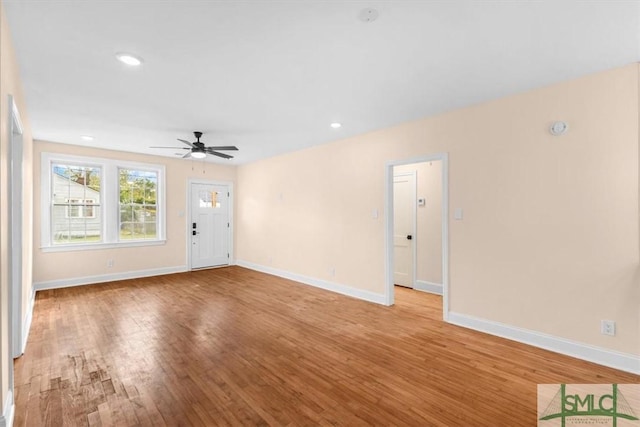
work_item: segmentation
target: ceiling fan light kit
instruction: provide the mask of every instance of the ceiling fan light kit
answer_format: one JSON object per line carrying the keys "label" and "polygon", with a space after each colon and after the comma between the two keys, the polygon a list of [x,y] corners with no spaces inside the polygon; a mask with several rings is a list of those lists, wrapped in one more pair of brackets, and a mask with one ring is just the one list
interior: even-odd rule
{"label": "ceiling fan light kit", "polygon": [[199,141],[203,133],[198,131],[194,131],[194,135],[197,141],[191,142],[178,138],[178,140],[188,146],[186,147],[149,147],[152,148],[159,148],[182,149],[190,151],[181,157],[186,158],[194,158],[201,159],[205,158],[208,154],[227,159],[234,158],[232,156],[218,151],[225,151],[232,150],[237,152],[238,148],[234,146],[205,146],[205,144]]}

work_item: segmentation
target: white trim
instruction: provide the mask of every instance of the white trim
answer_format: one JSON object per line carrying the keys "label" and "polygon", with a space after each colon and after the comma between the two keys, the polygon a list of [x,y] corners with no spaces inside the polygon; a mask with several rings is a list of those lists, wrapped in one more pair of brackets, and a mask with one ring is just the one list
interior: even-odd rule
{"label": "white trim", "polygon": [[420,280],[416,280],[414,289],[425,292],[441,295],[443,294],[443,288],[442,284],[435,283],[427,281]]}
{"label": "white trim", "polygon": [[449,316],[450,307],[449,296],[449,177],[448,169],[449,167],[449,162],[448,153],[441,154],[442,164],[442,244],[442,284],[443,306],[443,320],[447,321]]}
{"label": "white trim", "polygon": [[19,134],[23,135],[23,127],[21,117],[19,111],[12,95],[9,95],[10,104],[10,108],[11,112],[10,113],[11,117],[15,119],[13,126],[15,126],[12,131]]}
{"label": "white trim", "polygon": [[387,162],[385,166],[384,203],[385,225],[384,245],[385,255],[385,305],[394,305],[393,254],[393,199],[392,195],[393,185],[393,168],[396,166],[442,160],[442,284],[443,306],[443,320],[447,321],[449,314],[449,191],[448,168],[448,153],[438,153],[436,154],[402,160]]}
{"label": "white trim", "polygon": [[9,427],[13,426],[14,417],[15,405],[13,398],[13,394],[12,390],[8,390],[8,392],[3,408],[3,413],[0,417],[0,427]]}
{"label": "white trim", "polygon": [[[23,167],[24,159],[23,128],[18,109],[13,96],[8,95],[9,110],[8,125],[9,154],[8,152],[9,164],[8,178],[9,184],[9,191],[8,198],[10,207],[9,212],[8,239],[11,249],[8,254],[9,276],[9,318],[10,324],[9,341],[10,355],[14,358],[20,355],[20,346],[22,341],[23,319],[22,309],[23,305],[22,297],[24,284],[23,269],[23,233],[24,229],[23,218],[23,208],[24,196],[23,177],[24,171]],[[13,388],[13,372],[9,376],[10,387]]]}
{"label": "white trim", "polygon": [[287,271],[252,263],[247,261],[237,260],[236,265],[253,270],[295,281],[304,284],[352,297],[373,303],[385,305],[385,295],[355,288],[345,285],[331,282]]}
{"label": "white trim", "polygon": [[27,312],[24,319],[22,336],[23,338],[21,348],[21,354],[24,354],[29,334],[33,316],[33,312],[35,304],[35,299],[36,291],[32,288],[31,296],[28,303]]}
{"label": "white trim", "polygon": [[[191,227],[192,219],[191,212],[192,202],[191,198],[192,190],[192,184],[200,184],[222,186],[226,186],[229,193],[228,214],[229,227],[228,228],[228,249],[229,253],[228,264],[212,267],[219,267],[235,265],[234,248],[233,241],[234,243],[234,183],[230,181],[207,180],[201,179],[189,179],[187,183],[187,194],[186,201],[187,205],[186,210],[186,234],[187,242],[186,246],[187,256],[187,270],[195,270],[192,268],[191,247]],[[206,268],[210,267],[202,267]]]}
{"label": "white trim", "polygon": [[111,274],[90,276],[79,277],[38,282],[33,284],[33,288],[37,291],[70,287],[83,285],[87,285],[115,281],[162,275],[186,272],[188,268],[185,266],[170,267],[142,270],[124,272]]}
{"label": "white trim", "polygon": [[394,304],[394,295],[395,291],[389,288],[394,284],[393,263],[393,246],[394,242],[393,237],[393,198],[391,192],[393,188],[393,165],[385,164],[384,191],[384,209],[383,209],[385,221],[384,240],[384,251],[385,255],[384,272],[385,294],[385,305],[390,306]]}
{"label": "white trim", "polygon": [[578,342],[538,332],[472,316],[458,313],[450,312],[448,322],[452,324],[472,329],[555,352],[624,371],[640,375],[640,356],[615,351]]}
{"label": "white trim", "polygon": [[130,241],[124,241],[117,243],[103,243],[81,244],[57,244],[53,246],[40,248],[41,251],[46,253],[51,252],[69,252],[76,251],[97,250],[115,248],[140,247],[147,246],[157,246],[166,244],[166,240],[134,240]]}

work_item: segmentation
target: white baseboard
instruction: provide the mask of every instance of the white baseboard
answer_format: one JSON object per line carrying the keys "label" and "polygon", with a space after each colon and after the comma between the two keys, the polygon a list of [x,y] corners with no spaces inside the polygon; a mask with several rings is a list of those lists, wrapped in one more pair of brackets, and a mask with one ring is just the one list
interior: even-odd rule
{"label": "white baseboard", "polygon": [[416,280],[414,289],[439,295],[443,295],[443,288],[442,284],[439,284],[427,281],[420,280]]}
{"label": "white baseboard", "polygon": [[493,321],[453,312],[449,312],[448,322],[460,326],[523,343],[605,366],[640,375],[640,356],[619,352],[574,341],[526,329],[508,325]]}
{"label": "white baseboard", "polygon": [[188,271],[186,266],[171,267],[143,270],[124,272],[111,274],[71,278],[39,282],[33,283],[33,288],[37,291],[62,288],[76,286],[94,284],[122,280],[178,273]]}
{"label": "white baseboard", "polygon": [[12,390],[8,390],[8,394],[3,407],[3,412],[0,416],[0,427],[12,427],[13,425],[14,418],[15,404],[13,398],[13,394]]}
{"label": "white baseboard", "polygon": [[29,334],[33,316],[33,312],[35,303],[35,299],[36,291],[32,285],[32,291],[31,296],[29,300],[26,314],[23,323],[22,339],[21,348],[21,353],[25,352],[27,342]]}
{"label": "white baseboard", "polygon": [[277,276],[326,290],[338,293],[359,299],[379,304],[385,305],[385,295],[355,288],[345,285],[331,282],[270,267],[264,266],[241,260],[236,260],[236,265],[257,271]]}

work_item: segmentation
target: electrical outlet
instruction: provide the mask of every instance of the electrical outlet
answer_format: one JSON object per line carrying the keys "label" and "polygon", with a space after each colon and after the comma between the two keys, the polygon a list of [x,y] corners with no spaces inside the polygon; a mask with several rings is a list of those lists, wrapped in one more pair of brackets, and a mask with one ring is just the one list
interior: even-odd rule
{"label": "electrical outlet", "polygon": [[605,335],[614,336],[615,336],[615,321],[611,320],[601,320],[601,333]]}
{"label": "electrical outlet", "polygon": [[331,277],[335,277],[335,267],[333,267],[329,269],[329,273]]}
{"label": "electrical outlet", "polygon": [[108,261],[107,259],[107,268],[112,268],[114,265],[114,261],[113,259],[109,259]]}

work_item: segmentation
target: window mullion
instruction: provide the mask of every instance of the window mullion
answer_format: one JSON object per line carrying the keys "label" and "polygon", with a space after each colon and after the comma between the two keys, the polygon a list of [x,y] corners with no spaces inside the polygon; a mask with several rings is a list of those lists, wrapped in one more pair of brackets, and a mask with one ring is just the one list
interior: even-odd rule
{"label": "window mullion", "polygon": [[104,166],[106,171],[104,184],[105,188],[105,191],[103,203],[103,212],[106,241],[108,243],[116,243],[118,240],[117,230],[118,226],[118,219],[119,203],[117,191],[118,179],[117,167],[111,163]]}

